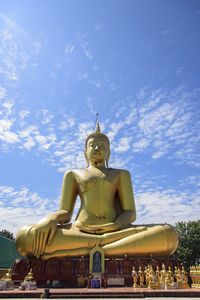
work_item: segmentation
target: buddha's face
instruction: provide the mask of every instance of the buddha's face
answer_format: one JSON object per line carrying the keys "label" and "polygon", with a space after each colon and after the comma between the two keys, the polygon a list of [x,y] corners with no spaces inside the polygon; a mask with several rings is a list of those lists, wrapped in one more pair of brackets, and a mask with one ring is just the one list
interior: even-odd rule
{"label": "buddha's face", "polygon": [[90,163],[92,165],[104,165],[105,161],[108,160],[110,153],[108,142],[104,137],[100,136],[95,136],[97,137],[91,137],[87,142],[85,153],[86,158]]}

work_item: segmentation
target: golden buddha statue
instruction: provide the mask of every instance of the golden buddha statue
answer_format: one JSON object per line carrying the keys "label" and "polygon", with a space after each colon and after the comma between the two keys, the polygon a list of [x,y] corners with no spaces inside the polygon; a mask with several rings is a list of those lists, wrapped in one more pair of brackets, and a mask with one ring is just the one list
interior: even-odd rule
{"label": "golden buddha statue", "polygon": [[153,266],[152,268],[151,266],[149,275],[148,288],[151,289],[160,289],[160,284],[158,278],[155,273],[153,269]]}
{"label": "golden buddha statue", "polygon": [[133,288],[137,288],[138,286],[137,281],[138,283],[138,277],[137,270],[136,272],[134,265],[132,268],[132,272],[133,284]]}
{"label": "golden buddha statue", "polygon": [[29,272],[24,279],[25,282],[30,282],[34,281],[32,270],[31,268]]}
{"label": "golden buddha statue", "polygon": [[12,270],[13,269],[9,268],[7,274],[6,272],[5,276],[0,280],[4,282],[12,283]]}
{"label": "golden buddha statue", "polygon": [[163,262],[162,267],[162,268],[160,272],[160,280],[161,282],[165,282],[166,273],[167,273],[165,264]]}
{"label": "golden buddha statue", "polygon": [[139,282],[139,287],[142,288],[145,286],[144,283],[144,273],[141,266],[140,265],[138,270]]}
{"label": "golden buddha statue", "polygon": [[[169,225],[143,226],[132,225],[136,218],[136,213],[131,180],[129,172],[125,170],[119,169],[109,168],[108,164],[110,153],[110,143],[108,137],[100,132],[98,121],[95,132],[88,136],[85,143],[85,155],[87,163],[87,168],[69,171],[65,173],[63,181],[60,205],[60,210],[42,219],[35,225],[24,226],[18,233],[16,237],[16,246],[18,250],[23,256],[47,259],[51,257],[67,257],[88,256],[92,248],[98,246],[102,248],[106,257],[123,257],[125,248],[128,257],[168,257],[176,250],[178,241],[176,231]],[[81,206],[74,222],[70,223],[78,194],[81,200]]]}
{"label": "golden buddha statue", "polygon": [[156,275],[158,279],[159,281],[160,279],[160,270],[158,265],[157,264],[156,271]]}
{"label": "golden buddha statue", "polygon": [[169,278],[170,284],[173,285],[174,283],[174,278],[173,273],[170,266],[169,265],[167,273]]}

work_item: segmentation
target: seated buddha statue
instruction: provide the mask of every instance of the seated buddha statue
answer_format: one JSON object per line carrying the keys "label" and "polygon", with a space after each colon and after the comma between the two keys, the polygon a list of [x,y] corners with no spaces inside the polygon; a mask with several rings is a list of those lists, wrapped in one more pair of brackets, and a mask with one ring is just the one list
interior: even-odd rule
{"label": "seated buddha statue", "polygon": [[[16,246],[19,252],[24,256],[29,258],[33,257],[47,259],[53,257],[69,257],[88,256],[93,247],[98,246],[102,248],[106,257],[124,257],[125,252],[130,257],[168,257],[177,249],[177,235],[174,229],[170,225],[140,226],[132,224],[136,218],[136,212],[130,174],[127,170],[111,168],[107,167],[110,155],[110,143],[108,137],[100,132],[98,121],[95,132],[88,136],[85,143],[85,155],[87,163],[87,168],[72,170],[65,173],[62,186],[62,190],[60,204],[60,209],[56,212],[48,216],[41,219],[37,224],[25,226],[18,231],[16,238]],[[78,194],[81,201],[80,208],[74,222],[70,222],[72,217],[75,204]]]}

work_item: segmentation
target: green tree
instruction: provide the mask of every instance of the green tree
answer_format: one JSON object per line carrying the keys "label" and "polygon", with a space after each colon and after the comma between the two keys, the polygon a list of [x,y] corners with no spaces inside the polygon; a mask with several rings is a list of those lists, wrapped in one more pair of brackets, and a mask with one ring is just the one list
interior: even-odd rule
{"label": "green tree", "polygon": [[0,235],[14,241],[15,239],[13,233],[12,233],[9,231],[5,229],[0,231]]}
{"label": "green tree", "polygon": [[197,262],[200,258],[200,220],[196,221],[182,222],[177,223],[175,227],[179,237],[179,244],[177,249],[175,253],[175,257],[177,257],[183,264],[187,271],[189,271],[189,267]]}

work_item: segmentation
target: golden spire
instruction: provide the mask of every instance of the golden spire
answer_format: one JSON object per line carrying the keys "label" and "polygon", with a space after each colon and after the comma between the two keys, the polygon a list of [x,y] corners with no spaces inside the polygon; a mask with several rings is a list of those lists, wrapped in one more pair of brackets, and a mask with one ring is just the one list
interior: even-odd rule
{"label": "golden spire", "polygon": [[95,132],[100,133],[100,128],[98,119],[99,113],[96,113],[96,125]]}

